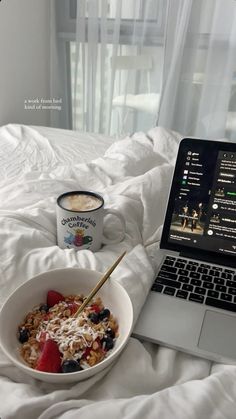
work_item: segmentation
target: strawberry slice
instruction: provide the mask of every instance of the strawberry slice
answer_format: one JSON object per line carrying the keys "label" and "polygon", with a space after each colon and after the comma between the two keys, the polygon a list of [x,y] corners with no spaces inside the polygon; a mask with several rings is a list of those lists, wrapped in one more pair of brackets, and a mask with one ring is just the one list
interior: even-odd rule
{"label": "strawberry slice", "polygon": [[36,367],[35,369],[40,371],[54,373],[59,373],[61,370],[61,355],[59,351],[57,343],[51,339],[48,339],[44,344],[43,349],[41,353],[37,362]]}
{"label": "strawberry slice", "polygon": [[[89,355],[90,357],[90,353],[93,349],[92,345],[91,347],[86,347],[86,348],[82,356],[82,359],[86,359]],[[101,342],[100,338],[98,338],[94,341],[97,342],[99,346],[98,347],[99,352],[101,350],[102,350]]]}
{"label": "strawberry slice", "polygon": [[78,304],[73,301],[69,301],[67,304],[68,309],[70,309],[71,313],[71,314],[75,314],[79,307],[79,304]]}
{"label": "strawberry slice", "polygon": [[84,352],[82,356],[82,359],[86,359],[87,357],[88,356],[89,356],[92,349],[92,347],[87,347]]}
{"label": "strawberry slice", "polygon": [[91,306],[91,310],[96,311],[94,312],[98,314],[101,310],[97,304],[92,304]]}
{"label": "strawberry slice", "polygon": [[64,301],[65,300],[64,296],[60,293],[54,290],[49,290],[47,294],[47,303],[48,307],[53,307],[56,303],[57,305],[60,301]]}

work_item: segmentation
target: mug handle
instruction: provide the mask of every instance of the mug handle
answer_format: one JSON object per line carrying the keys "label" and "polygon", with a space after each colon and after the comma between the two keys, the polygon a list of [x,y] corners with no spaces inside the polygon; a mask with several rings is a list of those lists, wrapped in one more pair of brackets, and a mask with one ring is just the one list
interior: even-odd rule
{"label": "mug handle", "polygon": [[126,226],[125,219],[122,214],[120,214],[117,210],[108,208],[110,209],[104,209],[104,219],[107,215],[111,215],[111,214],[117,217],[120,221],[120,223],[122,226],[123,231],[119,234],[117,238],[113,239],[111,239],[107,238],[103,233],[102,242],[102,243],[107,244],[115,244],[121,241],[122,241],[125,236]]}

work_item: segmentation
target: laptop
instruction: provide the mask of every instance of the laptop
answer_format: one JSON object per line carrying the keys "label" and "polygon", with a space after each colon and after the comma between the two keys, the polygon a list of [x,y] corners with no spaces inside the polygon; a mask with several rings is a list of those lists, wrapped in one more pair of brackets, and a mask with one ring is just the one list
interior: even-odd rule
{"label": "laptop", "polygon": [[218,362],[236,364],[236,143],[208,140],[185,138],[180,144],[167,206],[160,246],[160,251],[163,256],[150,292],[144,305],[134,329],[133,336],[163,345]]}

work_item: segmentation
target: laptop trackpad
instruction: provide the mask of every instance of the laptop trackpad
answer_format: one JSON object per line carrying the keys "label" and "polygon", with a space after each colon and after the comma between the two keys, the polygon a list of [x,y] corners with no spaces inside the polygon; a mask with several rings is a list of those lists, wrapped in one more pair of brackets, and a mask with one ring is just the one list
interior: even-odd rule
{"label": "laptop trackpad", "polygon": [[207,310],[204,317],[203,324],[199,341],[198,346],[202,349],[224,356],[232,358],[236,358],[236,317],[225,314],[223,314],[209,310]]}

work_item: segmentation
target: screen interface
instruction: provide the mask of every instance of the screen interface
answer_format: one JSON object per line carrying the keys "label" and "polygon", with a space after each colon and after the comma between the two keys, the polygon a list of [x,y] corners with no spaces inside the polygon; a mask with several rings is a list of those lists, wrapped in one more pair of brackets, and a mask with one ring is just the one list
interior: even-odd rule
{"label": "screen interface", "polygon": [[202,145],[203,141],[198,140],[195,144],[190,142],[190,146],[186,143],[181,149],[180,158],[173,181],[175,197],[172,202],[169,231],[167,241],[170,243],[212,251],[227,255],[236,255],[236,152],[227,151],[221,143],[221,149],[209,144],[207,140],[208,147]]}

